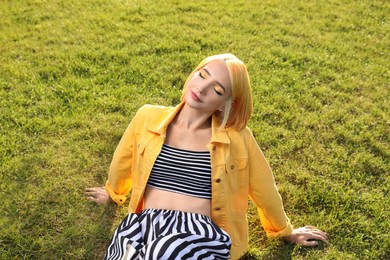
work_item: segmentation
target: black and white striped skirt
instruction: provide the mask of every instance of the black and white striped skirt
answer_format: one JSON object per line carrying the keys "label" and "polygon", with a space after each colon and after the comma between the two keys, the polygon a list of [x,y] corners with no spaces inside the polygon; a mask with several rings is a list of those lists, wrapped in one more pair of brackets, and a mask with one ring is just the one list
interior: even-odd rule
{"label": "black and white striped skirt", "polygon": [[169,210],[155,209],[147,209],[138,214],[128,214],[117,228],[105,255],[105,259],[133,259],[162,260],[185,259],[228,259],[230,255],[231,240],[228,234],[214,223],[209,217],[200,214]]}

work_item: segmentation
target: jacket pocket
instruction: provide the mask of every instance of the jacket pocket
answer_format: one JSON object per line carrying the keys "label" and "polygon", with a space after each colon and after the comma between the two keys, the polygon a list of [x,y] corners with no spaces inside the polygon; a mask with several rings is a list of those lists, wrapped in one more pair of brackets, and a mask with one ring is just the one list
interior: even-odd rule
{"label": "jacket pocket", "polygon": [[231,192],[233,200],[240,200],[246,196],[247,196],[248,188],[249,187],[248,182],[249,181],[248,174],[248,158],[230,158],[227,162],[225,166],[225,171],[229,189]]}
{"label": "jacket pocket", "polygon": [[228,174],[233,173],[241,173],[246,170],[248,162],[248,159],[246,158],[230,158],[232,159],[228,160],[225,166],[226,167],[226,171]]}

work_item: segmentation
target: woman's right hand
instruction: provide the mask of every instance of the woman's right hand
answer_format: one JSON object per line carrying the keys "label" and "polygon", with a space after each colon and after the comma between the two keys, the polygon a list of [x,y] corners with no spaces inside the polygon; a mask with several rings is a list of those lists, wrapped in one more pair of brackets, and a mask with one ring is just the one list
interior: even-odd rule
{"label": "woman's right hand", "polygon": [[94,202],[98,204],[106,204],[109,202],[111,202],[111,199],[106,191],[104,187],[94,187],[92,188],[86,188],[84,194],[87,198],[89,200]]}
{"label": "woman's right hand", "polygon": [[305,226],[293,230],[291,235],[284,237],[285,240],[289,242],[304,246],[316,246],[319,244],[318,241],[321,241],[327,244],[329,244],[329,242],[327,234],[321,230],[315,227],[311,226]]}

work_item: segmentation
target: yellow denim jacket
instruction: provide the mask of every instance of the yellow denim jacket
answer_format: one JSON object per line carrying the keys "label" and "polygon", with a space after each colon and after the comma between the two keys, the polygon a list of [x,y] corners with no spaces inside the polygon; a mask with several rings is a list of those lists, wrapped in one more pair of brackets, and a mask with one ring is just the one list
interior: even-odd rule
{"label": "yellow denim jacket", "polygon": [[[211,158],[212,180],[212,208],[211,217],[213,221],[230,235],[232,240],[231,259],[238,259],[244,254],[248,247],[248,230],[246,214],[249,196],[257,207],[261,222],[268,237],[283,237],[291,234],[292,226],[284,211],[281,197],[277,189],[272,172],[266,160],[252,134],[248,128],[239,131],[229,128],[218,128],[219,120],[213,115],[212,124],[212,137],[208,147]],[[143,196],[151,170],[164,142],[168,126],[183,105],[183,103],[175,107],[166,107],[146,105],[139,110],[125,132],[114,154],[105,188],[110,196],[118,205],[125,202],[127,194],[131,191],[129,212],[138,213],[143,210]]]}

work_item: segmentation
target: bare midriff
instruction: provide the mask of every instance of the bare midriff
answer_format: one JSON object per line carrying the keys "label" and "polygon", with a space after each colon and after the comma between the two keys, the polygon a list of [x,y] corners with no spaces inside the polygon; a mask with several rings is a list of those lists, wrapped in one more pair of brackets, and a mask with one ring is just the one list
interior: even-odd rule
{"label": "bare midriff", "polygon": [[211,217],[211,200],[209,199],[198,198],[168,191],[166,191],[147,186],[146,188],[144,197],[145,201],[145,209],[163,209],[181,211],[186,212],[197,213]]}

